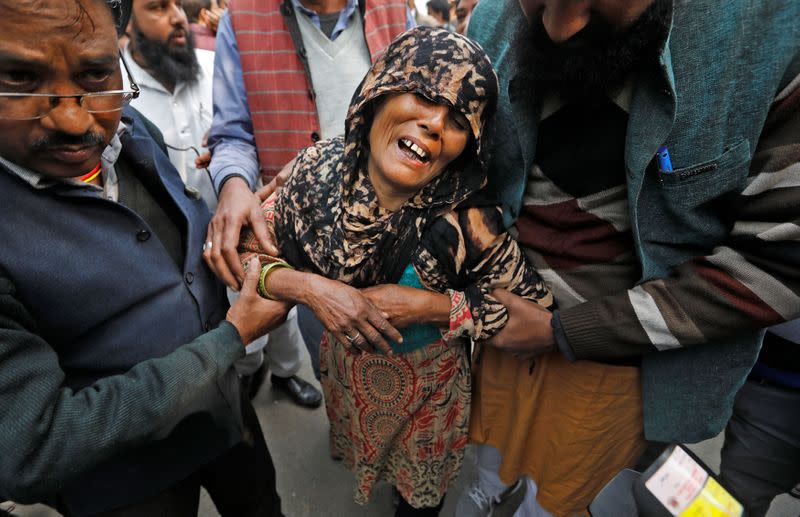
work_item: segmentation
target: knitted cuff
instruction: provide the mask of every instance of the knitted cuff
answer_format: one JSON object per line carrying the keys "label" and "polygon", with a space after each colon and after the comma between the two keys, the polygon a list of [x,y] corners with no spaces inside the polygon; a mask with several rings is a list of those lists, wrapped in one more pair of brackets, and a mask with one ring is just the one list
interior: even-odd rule
{"label": "knitted cuff", "polygon": [[551,321],[551,325],[555,342],[559,351],[571,362],[575,362],[577,359],[573,350],[570,345],[565,332],[561,324],[560,311],[556,310],[553,314]]}

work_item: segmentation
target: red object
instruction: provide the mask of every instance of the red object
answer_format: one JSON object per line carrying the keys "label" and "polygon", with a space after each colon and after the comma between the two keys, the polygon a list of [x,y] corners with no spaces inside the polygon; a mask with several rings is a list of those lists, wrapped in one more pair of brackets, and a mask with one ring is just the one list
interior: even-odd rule
{"label": "red object", "polygon": [[189,24],[194,37],[195,48],[211,51],[215,51],[216,36],[210,29],[203,25],[196,23]]}
{"label": "red object", "polygon": [[89,182],[96,178],[101,171],[101,162],[99,162],[93,169],[84,175],[80,176],[77,180],[84,182]]}
{"label": "red object", "polygon": [[[319,138],[320,128],[312,90],[281,11],[282,0],[231,0],[228,5],[240,55],[244,79],[262,175],[265,182],[270,180],[302,149],[314,144]],[[405,31],[406,21],[406,0],[366,0],[364,19],[364,30],[372,61],[396,36]]]}

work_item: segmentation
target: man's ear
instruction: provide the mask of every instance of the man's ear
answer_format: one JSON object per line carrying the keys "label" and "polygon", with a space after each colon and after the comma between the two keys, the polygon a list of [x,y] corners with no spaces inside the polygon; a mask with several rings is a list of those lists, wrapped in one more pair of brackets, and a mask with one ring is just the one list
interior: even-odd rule
{"label": "man's ear", "polygon": [[201,8],[198,15],[198,22],[199,24],[207,27],[208,25],[208,10],[205,8]]}

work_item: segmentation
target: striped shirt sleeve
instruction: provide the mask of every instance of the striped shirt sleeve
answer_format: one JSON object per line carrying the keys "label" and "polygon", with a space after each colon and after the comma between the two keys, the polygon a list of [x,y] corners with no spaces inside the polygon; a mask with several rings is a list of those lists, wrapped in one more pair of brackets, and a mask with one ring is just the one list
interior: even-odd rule
{"label": "striped shirt sleeve", "polygon": [[739,195],[734,225],[727,238],[707,256],[698,257],[679,266],[670,277],[645,282],[623,293],[585,302],[560,312],[561,329],[577,359],[605,359],[636,356],[648,351],[674,349],[735,335],[740,332],[771,326],[800,316],[800,75],[776,99],[771,109],[755,153],[746,185]]}

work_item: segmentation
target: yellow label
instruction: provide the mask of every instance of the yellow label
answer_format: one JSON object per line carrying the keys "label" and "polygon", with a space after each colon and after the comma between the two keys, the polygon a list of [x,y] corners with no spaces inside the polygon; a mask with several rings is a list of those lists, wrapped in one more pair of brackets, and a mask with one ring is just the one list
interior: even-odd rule
{"label": "yellow label", "polygon": [[680,517],[741,517],[743,510],[743,506],[713,478],[709,477],[707,481],[700,493],[695,499],[684,511],[679,514]]}

